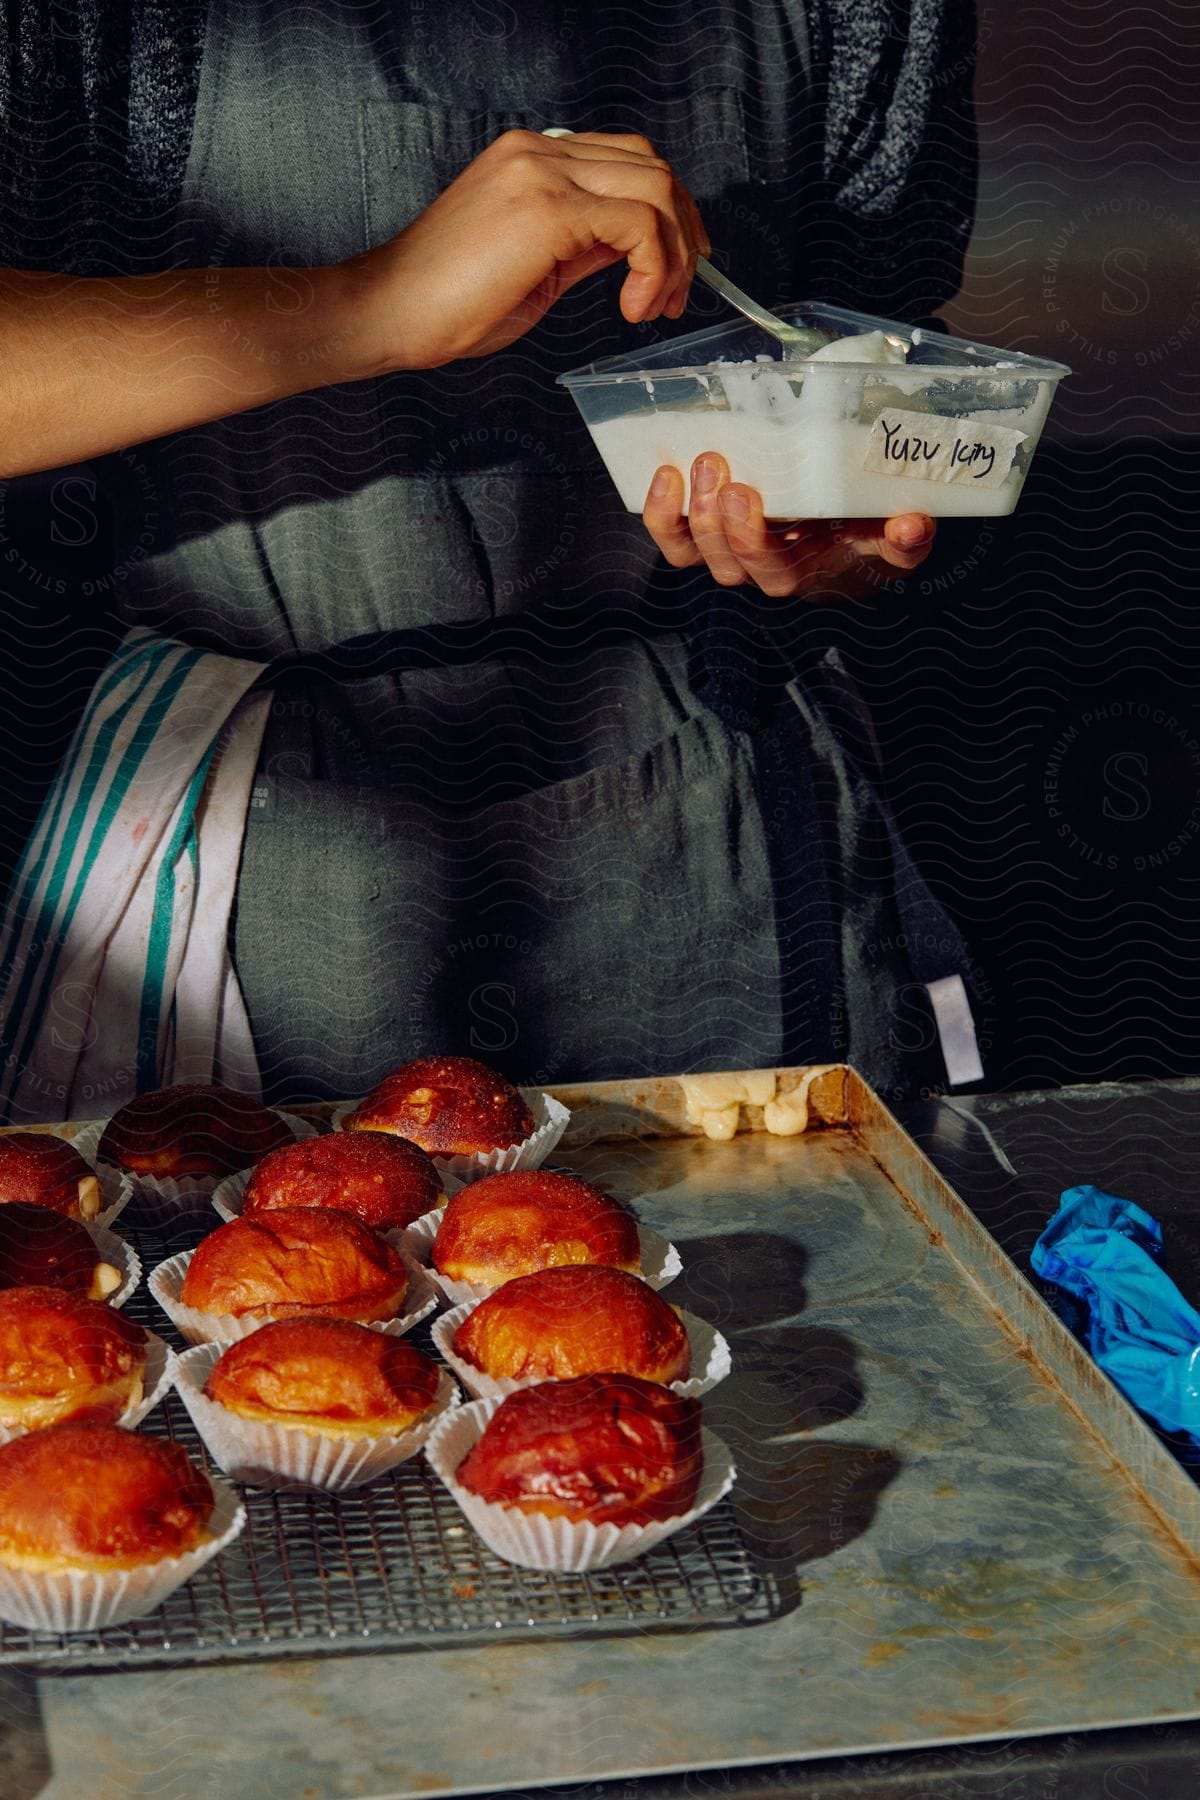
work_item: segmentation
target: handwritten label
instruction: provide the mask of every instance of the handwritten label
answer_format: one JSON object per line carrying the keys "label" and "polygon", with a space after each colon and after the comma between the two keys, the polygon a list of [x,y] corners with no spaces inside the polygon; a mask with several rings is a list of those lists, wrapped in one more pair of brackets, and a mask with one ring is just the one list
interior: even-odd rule
{"label": "handwritten label", "polygon": [[873,426],[863,470],[874,473],[949,484],[997,488],[1009,475],[1016,451],[1028,434],[1009,428],[948,419],[916,411],[884,409]]}

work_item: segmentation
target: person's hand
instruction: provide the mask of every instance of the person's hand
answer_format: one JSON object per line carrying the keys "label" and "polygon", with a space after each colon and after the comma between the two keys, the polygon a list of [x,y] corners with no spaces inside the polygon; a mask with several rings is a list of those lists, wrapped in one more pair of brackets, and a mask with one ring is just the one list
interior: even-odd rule
{"label": "person's hand", "polygon": [[666,465],[657,471],[647,497],[642,520],[669,563],[678,569],[706,564],[720,586],[753,584],[772,598],[836,591],[851,596],[869,592],[882,580],[894,579],[917,568],[928,555],[934,539],[934,520],[922,513],[902,513],[887,519],[767,523],[759,494],[747,485],[731,482],[724,457],[707,451],[692,465],[689,516],[683,516],[685,490],[682,472]]}
{"label": "person's hand", "polygon": [[371,372],[434,367],[501,349],[527,332],[565,292],[590,275],[623,260],[630,266],[619,297],[622,313],[631,323],[681,315],[699,254],[711,248],[693,199],[644,137],[590,132],[553,139],[522,129],[498,137],[400,236],[345,265],[347,324],[355,358]]}

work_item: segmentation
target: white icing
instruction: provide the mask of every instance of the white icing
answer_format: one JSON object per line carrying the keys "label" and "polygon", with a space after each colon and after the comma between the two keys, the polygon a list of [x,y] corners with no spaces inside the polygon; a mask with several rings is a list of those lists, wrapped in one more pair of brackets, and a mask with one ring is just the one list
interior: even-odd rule
{"label": "white icing", "polygon": [[776,1083],[773,1070],[679,1077],[685,1100],[685,1116],[689,1122],[698,1125],[708,1138],[719,1141],[729,1140],[736,1134],[739,1118],[739,1110],[742,1103],[763,1105],[774,1096]]}
{"label": "white icing", "polygon": [[[694,404],[661,404],[684,391],[678,382],[658,383],[657,401],[588,426],[627,508],[640,514],[657,467],[678,467],[685,477],[685,513],[690,505],[690,469],[697,458],[710,450],[724,455],[734,479],[760,492],[766,516],[774,519],[871,518],[918,510],[941,516],[998,516],[1012,511],[1023,482],[1023,470],[1008,456],[996,482],[921,480],[904,460],[878,458],[876,425],[882,404],[890,419],[898,408],[921,413],[931,434],[950,442],[961,436],[974,439],[973,424],[1002,428],[1015,449],[1023,436],[1035,443],[1051,399],[1053,384],[1009,381],[1011,394],[1030,395],[1028,405],[998,406],[1007,384],[980,372],[979,406],[950,417],[936,410],[944,379],[935,367],[904,365],[904,345],[880,330],[827,343],[801,363],[745,361],[715,364],[696,377]],[[860,365],[866,361],[888,370],[883,377]]]}
{"label": "white icing", "polygon": [[768,1132],[774,1135],[790,1136],[800,1134],[806,1129],[809,1116],[809,1093],[814,1082],[833,1066],[813,1066],[806,1071],[796,1089],[786,1094],[778,1095],[768,1102],[764,1109],[764,1123]]}
{"label": "white icing", "polygon": [[903,364],[907,357],[907,348],[903,341],[877,329],[866,333],[842,337],[824,345],[813,353],[807,360],[838,363]]}
{"label": "white icing", "polygon": [[820,418],[816,407],[801,429],[751,413],[702,409],[638,412],[592,426],[593,435],[626,508],[640,515],[657,468],[664,465],[680,468],[685,481],[685,515],[690,505],[690,470],[697,457],[716,450],[727,459],[733,480],[749,485],[761,495],[766,518],[778,519],[865,518],[893,516],[903,511],[935,512],[937,516],[993,516],[1011,512],[1024,478],[1015,468],[998,487],[938,485],[903,475],[873,474],[862,468],[871,450],[871,426]]}
{"label": "white icing", "polygon": [[706,1136],[716,1141],[727,1141],[737,1133],[741,1104],[762,1106],[765,1129],[771,1134],[786,1136],[799,1134],[806,1129],[809,1113],[809,1091],[814,1081],[829,1070],[830,1065],[813,1067],[804,1073],[796,1089],[786,1094],[778,1094],[774,1071],[754,1071],[678,1077],[685,1099],[685,1116],[688,1122],[699,1126]]}

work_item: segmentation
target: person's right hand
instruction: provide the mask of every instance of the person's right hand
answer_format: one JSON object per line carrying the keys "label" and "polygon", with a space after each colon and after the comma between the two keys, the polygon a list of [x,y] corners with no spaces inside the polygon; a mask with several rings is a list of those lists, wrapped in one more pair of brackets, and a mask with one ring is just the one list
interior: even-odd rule
{"label": "person's right hand", "polygon": [[557,139],[515,129],[496,139],[401,235],[345,265],[353,354],[363,373],[434,367],[501,349],[527,332],[568,289],[595,272],[625,259],[630,268],[619,295],[622,313],[630,323],[681,316],[698,256],[711,248],[694,201],[645,137],[586,132]]}

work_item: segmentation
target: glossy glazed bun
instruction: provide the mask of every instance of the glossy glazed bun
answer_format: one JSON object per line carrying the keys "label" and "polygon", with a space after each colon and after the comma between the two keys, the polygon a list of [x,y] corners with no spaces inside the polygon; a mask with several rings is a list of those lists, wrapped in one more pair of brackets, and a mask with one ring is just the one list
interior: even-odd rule
{"label": "glossy glazed bun", "polygon": [[297,1208],[231,1221],[204,1238],[191,1257],[180,1296],[185,1305],[216,1314],[282,1316],[307,1312],[367,1321],[391,1319],[400,1312],[409,1281],[403,1261],[385,1240],[347,1213],[329,1209]]}
{"label": "glossy glazed bun", "polygon": [[341,1436],[374,1436],[404,1432],[414,1425],[437,1399],[441,1371],[435,1363],[404,1340],[340,1319],[304,1317],[272,1323],[226,1349],[210,1373],[204,1390],[208,1397],[243,1417],[284,1422]]}
{"label": "glossy glazed bun", "polygon": [[103,1260],[86,1228],[74,1219],[44,1207],[15,1202],[0,1207],[0,1289],[28,1286],[48,1286],[100,1301],[120,1287],[121,1271]]}
{"label": "glossy glazed bun", "polygon": [[75,1148],[61,1137],[31,1132],[15,1132],[0,1136],[0,1203],[21,1202],[42,1206],[78,1218],[93,1219],[103,1206],[98,1177]]}
{"label": "glossy glazed bun", "polygon": [[492,1286],[543,1268],[572,1264],[601,1264],[636,1272],[640,1266],[640,1251],[635,1220],[615,1200],[577,1177],[540,1170],[495,1174],[474,1182],[449,1200],[433,1244],[432,1261],[438,1272],[453,1280]]}
{"label": "glossy glazed bun", "polygon": [[111,1423],[142,1398],[148,1339],[145,1330],[111,1307],[43,1285],[0,1290],[0,1424],[33,1430],[64,1421]]}
{"label": "glossy glazed bun", "polygon": [[342,1123],[343,1131],[374,1130],[398,1133],[434,1155],[470,1154],[519,1145],[537,1129],[535,1120],[519,1091],[500,1075],[470,1057],[439,1057],[411,1061],[387,1076]]}
{"label": "glossy glazed bun", "polygon": [[59,1424],[0,1446],[0,1561],[10,1567],[54,1572],[72,1569],[104,1571],[135,1567],[189,1551],[204,1539],[214,1500],[211,1485],[178,1445],[109,1425]]}
{"label": "glossy glazed bun", "polygon": [[242,1198],[244,1216],[282,1209],[317,1206],[350,1212],[376,1231],[404,1227],[439,1203],[442,1192],[441,1178],[428,1154],[404,1138],[384,1132],[331,1133],[301,1140],[273,1151],[255,1166]]}
{"label": "glossy glazed bun", "polygon": [[293,1141],[293,1132],[284,1120],[250,1096],[217,1086],[181,1083],[141,1095],[115,1114],[102,1133],[97,1158],[141,1176],[176,1178],[188,1176],[218,1177],[244,1169],[274,1148]]}
{"label": "glossy glazed bun", "polygon": [[637,1277],[612,1267],[572,1266],[544,1269],[509,1281],[480,1303],[456,1330],[452,1348],[464,1361],[496,1379],[562,1380],[594,1372],[623,1373],[664,1384],[689,1377],[692,1359],[686,1331],[674,1309]]}
{"label": "glossy glazed bun", "polygon": [[548,1382],[520,1390],[504,1399],[457,1470],[456,1481],[485,1500],[542,1515],[621,1525],[646,1523],[686,1513],[695,1501],[703,1466],[700,1405],[659,1385],[623,1375],[589,1374],[565,1382]]}

